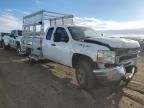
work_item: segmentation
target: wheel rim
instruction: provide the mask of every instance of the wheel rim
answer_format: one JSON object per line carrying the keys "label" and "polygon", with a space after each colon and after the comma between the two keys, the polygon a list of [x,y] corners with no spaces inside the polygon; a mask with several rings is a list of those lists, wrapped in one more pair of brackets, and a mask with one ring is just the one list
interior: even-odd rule
{"label": "wheel rim", "polygon": [[127,73],[126,75],[126,79],[130,79],[128,80],[132,79],[135,73],[135,66],[134,68],[133,66],[132,71],[131,73]]}
{"label": "wheel rim", "polygon": [[133,67],[132,70],[132,72],[129,76],[130,79],[132,79],[135,73],[135,67]]}
{"label": "wheel rim", "polygon": [[17,54],[20,55],[20,48],[17,48]]}
{"label": "wheel rim", "polygon": [[77,71],[77,79],[80,84],[84,84],[85,80],[85,74],[83,69],[79,68]]}
{"label": "wheel rim", "polygon": [[17,54],[20,55],[21,55],[21,50],[20,46],[17,46]]}

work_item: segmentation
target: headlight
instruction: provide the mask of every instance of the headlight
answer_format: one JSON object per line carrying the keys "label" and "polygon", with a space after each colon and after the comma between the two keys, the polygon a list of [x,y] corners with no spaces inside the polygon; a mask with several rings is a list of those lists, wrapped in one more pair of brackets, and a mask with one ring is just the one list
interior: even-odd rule
{"label": "headlight", "polygon": [[104,63],[104,54],[102,50],[99,50],[97,53],[97,62],[100,63]]}
{"label": "headlight", "polygon": [[113,51],[103,50],[99,50],[97,54],[97,62],[100,63],[109,63],[114,64],[115,62],[115,52]]}

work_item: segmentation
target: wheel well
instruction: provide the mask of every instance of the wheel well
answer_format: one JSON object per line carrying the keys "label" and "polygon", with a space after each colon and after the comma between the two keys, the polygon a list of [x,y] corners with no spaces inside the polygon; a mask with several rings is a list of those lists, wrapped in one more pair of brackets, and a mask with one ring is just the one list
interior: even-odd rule
{"label": "wheel well", "polygon": [[92,63],[93,63],[93,60],[88,56],[81,54],[79,54],[75,53],[74,55],[73,53],[72,62],[72,67],[74,67],[75,68],[78,61],[81,60],[87,60]]}

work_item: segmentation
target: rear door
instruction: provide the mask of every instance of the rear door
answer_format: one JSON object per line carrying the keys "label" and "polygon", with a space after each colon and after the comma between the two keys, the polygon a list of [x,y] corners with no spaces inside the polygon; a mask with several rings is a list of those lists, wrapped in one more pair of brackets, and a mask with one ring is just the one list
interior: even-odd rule
{"label": "rear door", "polygon": [[53,27],[51,28],[49,28],[46,34],[46,35],[43,40],[42,45],[42,51],[45,58],[52,60],[52,56],[50,55],[52,55],[51,48],[52,47],[51,44],[53,43],[52,40],[52,36],[54,32],[55,28]]}

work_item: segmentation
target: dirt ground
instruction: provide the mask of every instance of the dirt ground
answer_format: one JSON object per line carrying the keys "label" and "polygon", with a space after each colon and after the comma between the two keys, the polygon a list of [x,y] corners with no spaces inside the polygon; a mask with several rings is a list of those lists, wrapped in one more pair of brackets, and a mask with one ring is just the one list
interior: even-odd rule
{"label": "dirt ground", "polygon": [[139,57],[138,66],[139,64],[139,69],[134,78],[127,86],[122,83],[120,85],[117,83],[112,83],[104,84],[95,88],[94,90],[89,91],[81,90],[77,85],[74,75],[74,70],[59,64],[54,63],[49,61],[45,61],[34,64],[29,64],[26,57],[18,57],[14,51],[5,51],[0,48],[0,108],[144,108],[144,56]]}

